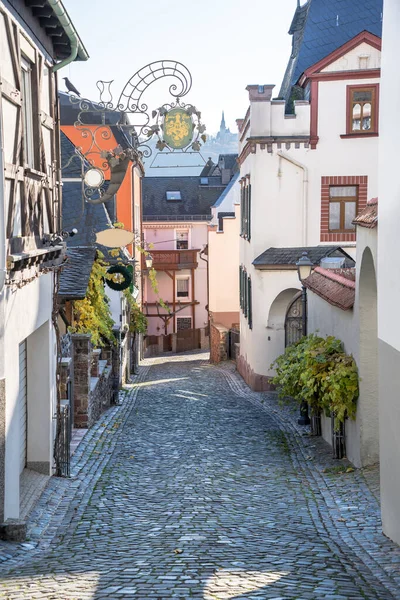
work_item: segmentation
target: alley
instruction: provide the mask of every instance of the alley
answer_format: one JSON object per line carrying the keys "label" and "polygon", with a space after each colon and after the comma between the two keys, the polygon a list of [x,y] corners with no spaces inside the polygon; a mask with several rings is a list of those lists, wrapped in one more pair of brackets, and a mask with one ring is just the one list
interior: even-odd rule
{"label": "alley", "polygon": [[[142,379],[126,394],[123,404],[105,424],[101,436],[110,441],[101,445],[94,440],[83,447],[93,472],[99,467],[96,477],[77,477],[79,465],[75,464],[68,489],[81,485],[60,522],[63,501],[50,520],[49,529],[58,527],[54,540],[4,563],[1,573],[0,598],[8,600],[37,599],[69,600],[100,599],[200,598],[210,600],[234,598],[288,600],[337,600],[366,599],[387,600],[400,597],[379,565],[371,559],[369,567],[347,533],[340,538],[333,526],[330,533],[326,516],[331,509],[308,481],[306,471],[299,468],[292,455],[290,436],[283,433],[276,418],[245,398],[237,375],[209,365],[206,354],[148,360],[142,371]],[[382,537],[383,552],[390,554],[394,546]],[[372,519],[363,513],[363,518],[373,527]],[[82,452],[75,460],[84,461]]]}

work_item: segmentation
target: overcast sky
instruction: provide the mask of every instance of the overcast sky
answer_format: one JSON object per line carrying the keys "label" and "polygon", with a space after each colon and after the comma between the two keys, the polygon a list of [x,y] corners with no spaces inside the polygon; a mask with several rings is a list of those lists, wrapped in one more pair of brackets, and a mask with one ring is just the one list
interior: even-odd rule
{"label": "overcast sky", "polygon": [[[61,77],[68,76],[83,96],[98,100],[98,92],[95,86],[96,80],[116,80],[112,87],[117,97],[127,80],[140,68],[150,62],[161,59],[172,59],[184,63],[193,75],[193,88],[186,98],[200,110],[209,133],[213,133],[220,127],[221,111],[225,110],[226,121],[231,130],[236,131],[235,119],[243,117],[248,106],[246,84],[277,84],[273,94],[277,95],[290,53],[291,37],[287,34],[298,0],[192,0],[188,2],[174,0],[99,0],[92,2],[85,0],[64,0],[65,5],[90,55],[87,63],[74,63],[59,72]],[[150,110],[170,100],[167,84],[155,83],[148,97]],[[64,81],[59,88],[64,90]]]}

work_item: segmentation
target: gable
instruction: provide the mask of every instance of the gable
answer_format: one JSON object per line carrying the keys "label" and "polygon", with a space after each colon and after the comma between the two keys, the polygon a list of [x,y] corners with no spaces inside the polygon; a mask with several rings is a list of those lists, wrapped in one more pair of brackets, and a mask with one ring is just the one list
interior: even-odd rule
{"label": "gable", "polygon": [[381,51],[367,42],[363,42],[333,62],[332,62],[320,71],[323,73],[328,72],[352,71],[370,69],[379,69],[381,61]]}
{"label": "gable", "polygon": [[[345,72],[353,70],[348,66],[350,61],[357,64],[356,70],[374,70],[377,68],[371,66],[372,49],[378,51],[380,56],[381,44],[381,39],[367,31],[363,31],[343,45],[307,69],[300,80],[302,86],[306,80],[321,76],[324,72],[325,76],[332,72]],[[369,66],[364,67],[359,55],[363,55],[363,50],[368,56],[368,60]],[[376,53],[374,53],[374,60],[378,60]],[[336,69],[330,67],[336,63]]]}

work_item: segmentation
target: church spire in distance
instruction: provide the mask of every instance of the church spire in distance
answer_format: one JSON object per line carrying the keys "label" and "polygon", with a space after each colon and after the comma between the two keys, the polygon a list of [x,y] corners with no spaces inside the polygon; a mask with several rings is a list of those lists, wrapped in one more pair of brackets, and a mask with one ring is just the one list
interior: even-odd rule
{"label": "church spire in distance", "polygon": [[222,111],[222,116],[220,128],[220,131],[222,131],[226,130],[226,126],[225,122],[224,111]]}

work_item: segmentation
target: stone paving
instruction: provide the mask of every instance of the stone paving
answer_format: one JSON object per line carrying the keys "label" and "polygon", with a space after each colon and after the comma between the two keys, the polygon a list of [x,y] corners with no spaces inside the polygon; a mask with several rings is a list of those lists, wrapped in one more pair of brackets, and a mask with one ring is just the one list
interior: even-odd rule
{"label": "stone paving", "polygon": [[10,547],[8,560],[1,565],[0,598],[8,600],[37,599],[67,600],[200,598],[206,600],[240,599],[299,600],[400,600],[400,549],[380,534],[378,503],[361,471],[339,476],[321,472],[330,463],[323,441],[303,436],[289,407],[279,408],[275,395],[251,393],[229,364],[219,368],[208,365],[206,354],[149,359],[141,369],[138,381],[124,395],[122,406],[111,409],[85,436],[73,458],[71,480],[52,479],[30,517],[28,547]]}

